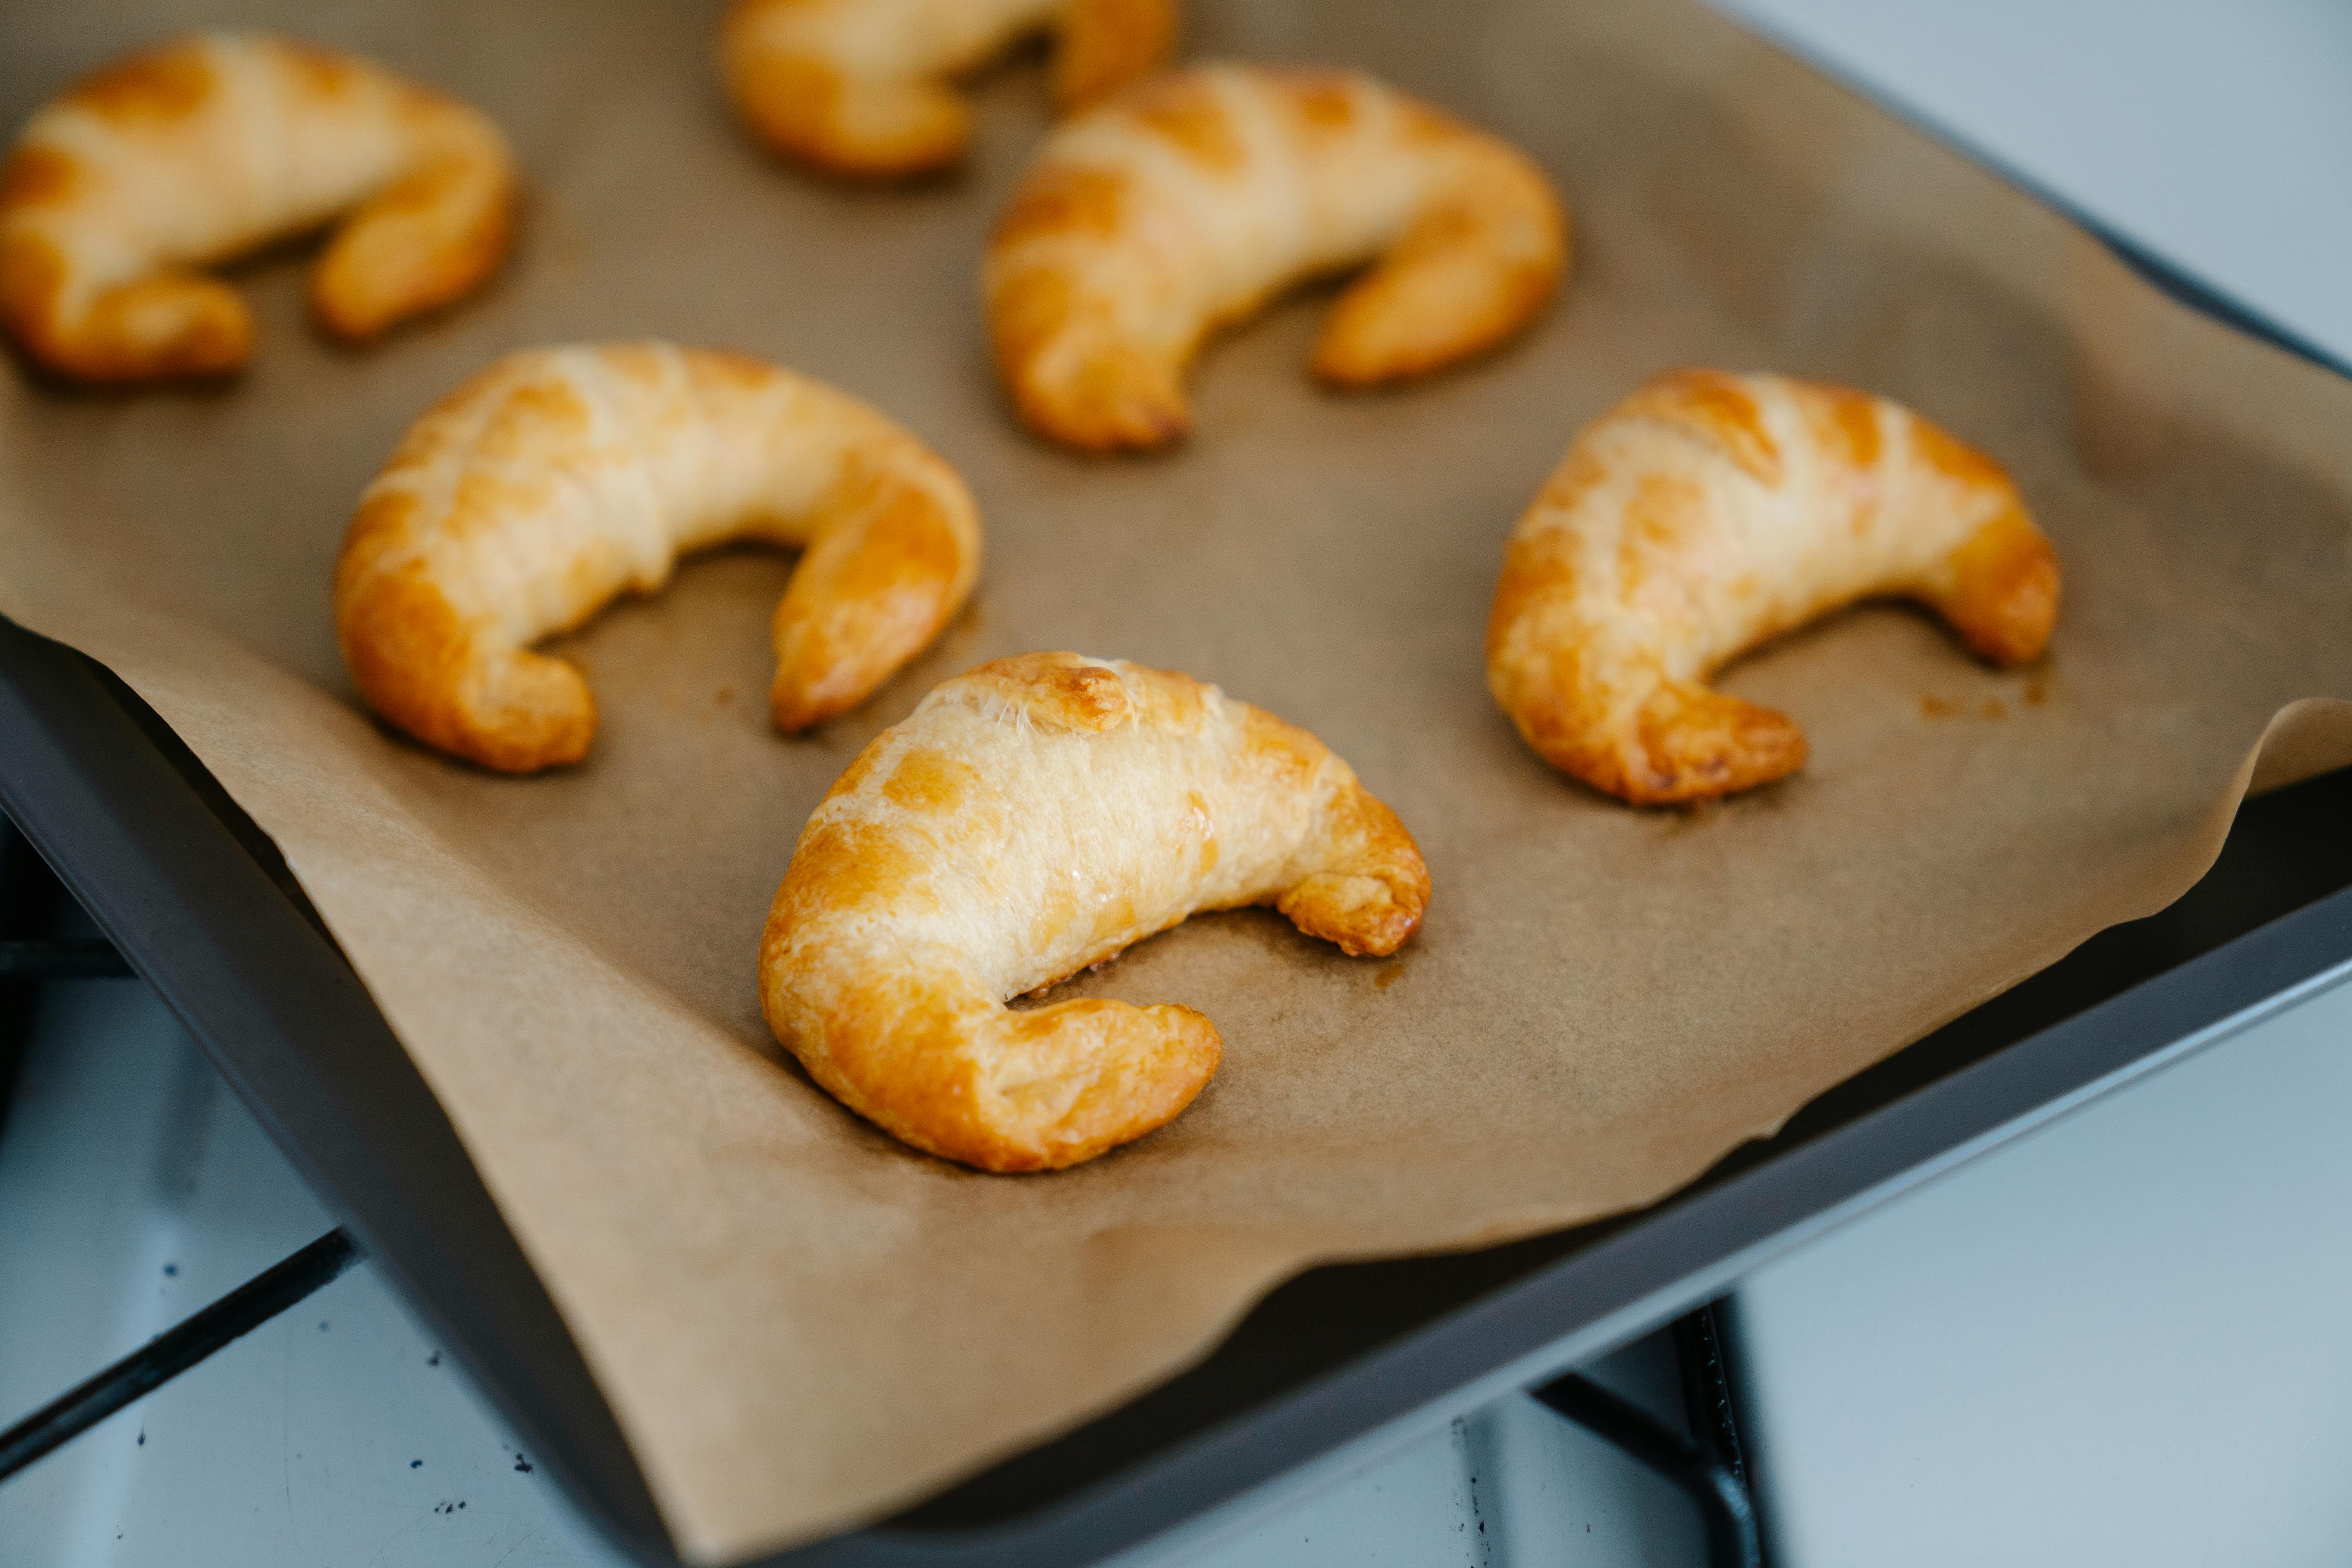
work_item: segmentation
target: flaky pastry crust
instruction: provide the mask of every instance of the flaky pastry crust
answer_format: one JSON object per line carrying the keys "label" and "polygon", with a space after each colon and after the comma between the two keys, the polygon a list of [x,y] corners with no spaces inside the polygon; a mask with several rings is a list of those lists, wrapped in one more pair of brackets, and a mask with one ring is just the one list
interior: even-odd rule
{"label": "flaky pastry crust", "polygon": [[1639,805],[1706,800],[1781,777],[1801,767],[1808,751],[1801,731],[1787,715],[1709,689],[1701,682],[1740,652],[1841,606],[1875,595],[1910,597],[1937,611],[1975,654],[2001,666],[2032,660],[2043,651],[2059,610],[2058,558],[2000,466],[1890,400],[1833,385],[1692,368],[1658,376],[1582,430],[1515,529],[1492,610],[1486,644],[1489,689],[1535,751],[1570,775]]}
{"label": "flaky pastry crust", "polygon": [[970,136],[970,115],[955,79],[994,58],[1018,38],[1045,29],[1055,34],[1053,92],[1061,110],[1080,107],[1160,65],[1173,48],[1179,0],[737,0],[722,23],[717,58],[729,98],[745,124],[773,151],[832,174],[866,178],[898,178],[936,172],[961,161]]}
{"label": "flaky pastry crust", "polygon": [[321,329],[356,342],[472,291],[497,267],[509,247],[517,184],[512,159],[500,131],[480,112],[354,58],[264,35],[211,32],[167,43],[107,66],[37,111],[24,128],[0,176],[0,319],[31,355],[58,373],[94,382],[123,382],[226,373],[247,362],[255,338],[251,314],[234,289],[194,269],[347,214],[312,273],[312,311]]}
{"label": "flaky pastry crust", "polygon": [[1417,928],[1430,892],[1427,871],[1411,835],[1341,761],[1310,734],[1186,676],[1067,653],[1036,653],[985,664],[935,689],[908,720],[877,737],[835,784],[803,830],[767,922],[761,954],[761,994],[774,1035],[831,1094],[901,1141],[991,1172],[1029,1171],[1074,1165],[1165,1124],[1195,1097],[1219,1064],[1218,1031],[1192,1008],[1085,998],[1017,1011],[1003,1003],[1103,960],[1199,910],[1272,903],[1304,931],[1359,955],[1392,953]]}
{"label": "flaky pastry crust", "polygon": [[360,689],[383,717],[425,742],[495,769],[524,773],[579,760],[594,734],[595,707],[585,680],[570,664],[529,651],[534,640],[580,625],[620,593],[661,588],[680,553],[734,541],[759,541],[803,550],[774,618],[773,719],[790,732],[851,708],[932,639],[968,596],[978,573],[982,541],[976,508],[958,474],[903,428],[835,388],[740,354],[640,342],[520,351],[496,362],[434,406],[411,429],[363,497],[342,547],[332,590],[340,645]]}
{"label": "flaky pastry crust", "polygon": [[1314,372],[1329,384],[1359,388],[1433,372],[1500,342],[1523,328],[1557,287],[1568,259],[1567,213],[1547,176],[1517,148],[1356,72],[1221,64],[1150,78],[1052,132],[994,230],[984,259],[983,291],[997,364],[1022,417],[1039,433],[1082,450],[1145,449],[1171,443],[1190,427],[1183,374],[1205,336],[1303,278],[1379,260],[1336,301],[1313,358]]}

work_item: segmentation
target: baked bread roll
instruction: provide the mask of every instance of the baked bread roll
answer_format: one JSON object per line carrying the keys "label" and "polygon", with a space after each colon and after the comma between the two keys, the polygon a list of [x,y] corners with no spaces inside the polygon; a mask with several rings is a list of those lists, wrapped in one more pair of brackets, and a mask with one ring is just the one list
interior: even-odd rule
{"label": "baked bread roll", "polygon": [[1182,376],[1204,336],[1300,279],[1379,258],[1335,303],[1312,361],[1315,374],[1335,386],[1361,387],[1431,372],[1496,344],[1523,328],[1555,288],[1567,262],[1567,216],[1549,179],[1518,150],[1361,74],[1228,64],[1192,68],[1144,81],[1051,132],[994,231],[985,257],[983,286],[996,362],[1023,418],[1042,435],[1082,449],[1152,448],[1177,439],[1191,423]]}
{"label": "baked bread roll", "polygon": [[831,173],[869,178],[906,177],[949,168],[961,158],[970,134],[970,114],[954,79],[993,58],[1019,37],[1047,28],[1055,34],[1053,95],[1063,110],[1083,105],[1163,62],[1171,48],[1177,26],[1177,0],[737,0],[721,26],[718,61],[726,90],[740,119],[773,151]]}
{"label": "baked bread roll", "polygon": [[974,504],[957,473],[908,433],[861,402],[824,384],[739,354],[641,342],[523,351],[499,360],[443,399],[413,426],[362,498],[338,560],[333,593],[339,642],[359,689],[385,719],[426,742],[499,771],[527,772],[579,760],[595,731],[595,708],[584,679],[569,664],[528,651],[532,641],[580,625],[622,592],[660,589],[681,552],[746,539],[804,550],[774,616],[773,719],[791,732],[853,707],[934,637],[968,596],[981,563],[981,530]]}
{"label": "baked bread roll", "polygon": [[1160,1127],[1188,1105],[1216,1069],[1222,1047],[1214,1026],[1190,1007],[1077,998],[1023,1012],[1003,1005],[1202,910],[1271,902],[1302,930],[1354,955],[1391,953],[1415,931],[1428,897],[1427,869],[1402,824],[1314,736],[1185,676],[1066,653],[1034,653],[983,665],[938,687],[906,721],[876,737],[812,815],[770,912],[761,950],[761,990],[770,1026],[824,1089],[907,1143],[992,1172],[1071,1166]]}
{"label": "baked bread roll", "polygon": [[1656,377],[1584,429],[1515,529],[1493,606],[1486,644],[1489,689],[1536,752],[1592,786],[1641,805],[1707,800],[1790,774],[1807,758],[1803,733],[1787,715],[1709,689],[1701,682],[1744,650],[1853,601],[1884,595],[1914,598],[1937,612],[1974,653],[2000,666],[2032,660],[2044,649],[2058,610],[2060,574],[2056,555],[2000,467],[1893,402],[1844,388],[1770,376],[1684,369]]}
{"label": "baked bread roll", "polygon": [[349,213],[316,265],[310,295],[317,323],[338,337],[357,342],[473,290],[497,266],[508,249],[517,184],[512,159],[499,128],[477,110],[350,57],[263,35],[216,32],[169,42],[101,69],[35,113],[0,174],[0,317],[31,355],[58,372],[90,381],[121,382],[230,372],[250,357],[255,328],[246,305],[231,287],[194,270]]}

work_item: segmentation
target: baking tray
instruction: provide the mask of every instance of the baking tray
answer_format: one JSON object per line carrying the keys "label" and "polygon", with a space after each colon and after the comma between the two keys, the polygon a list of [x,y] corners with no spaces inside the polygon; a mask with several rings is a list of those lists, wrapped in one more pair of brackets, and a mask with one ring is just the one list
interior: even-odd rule
{"label": "baking tray", "polygon": [[[2214,868],[2162,914],[2101,933],[2064,961],[1821,1097],[1770,1140],[1746,1145],[1675,1198],[1641,1213],[1475,1253],[1318,1268],[1276,1289],[1206,1361],[1106,1416],[1019,1456],[880,1525],[772,1557],[774,1564],[969,1567],[1087,1562],[1173,1527],[1299,1465],[1345,1462],[1609,1348],[1715,1294],[1757,1263],[2352,969],[2352,769],[2247,802]],[[677,1561],[614,1419],[441,1110],[268,841],[146,705],[93,660],[0,619],[0,805],[188,1028],[210,1059],[499,1408],[526,1448],[616,1544],[646,1563]]]}
{"label": "baking tray", "polygon": [[[1122,1407],[876,1526],[770,1558],[776,1564],[1028,1564],[1087,1562],[1179,1525],[1299,1466],[1337,1466],[1602,1351],[1709,1297],[1764,1258],[2352,969],[2352,771],[2247,803],[2220,862],[2189,896],[2158,916],[2101,934],[2061,963],[1825,1094],[1770,1140],[1746,1145],[1675,1198],[1634,1215],[1475,1253],[1317,1268],[1275,1290],[1206,1361]],[[270,843],[163,723],[110,674],[81,655],[0,620],[0,804],[167,1003],[238,1093],[494,1401],[529,1451],[618,1546],[648,1563],[677,1561],[614,1416],[436,1103]],[[2133,246],[2102,236],[2126,261],[2182,301],[2325,364],[2333,361]]]}

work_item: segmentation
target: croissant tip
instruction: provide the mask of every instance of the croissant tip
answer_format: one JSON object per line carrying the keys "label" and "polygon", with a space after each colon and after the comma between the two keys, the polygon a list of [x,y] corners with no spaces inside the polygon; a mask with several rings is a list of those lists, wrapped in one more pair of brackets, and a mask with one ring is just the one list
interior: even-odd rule
{"label": "croissant tip", "polygon": [[780,692],[772,698],[771,708],[772,720],[778,731],[788,736],[797,736],[817,726],[841,710],[839,706],[811,703],[796,691],[789,694]]}
{"label": "croissant tip", "polygon": [[539,701],[526,700],[491,713],[467,715],[459,732],[450,738],[449,750],[491,771],[512,774],[534,774],[579,764],[589,755],[599,725],[593,693],[568,663],[526,655],[524,668],[536,672],[548,664],[572,679],[532,680]]}
{"label": "croissant tip", "polygon": [[364,347],[380,339],[390,327],[388,321],[361,315],[344,309],[334,307],[314,298],[310,315],[310,324],[321,336],[341,346],[351,348]]}
{"label": "croissant tip", "polygon": [[1334,939],[1348,956],[1385,958],[1393,955],[1415,934],[1421,922],[1421,911],[1415,910],[1373,930],[1368,934],[1349,933]]}
{"label": "croissant tip", "polygon": [[1652,737],[1650,753],[1642,765],[1625,766],[1614,773],[1584,773],[1587,782],[1633,805],[1643,806],[1682,806],[1706,804],[1787,778],[1802,770],[1809,758],[1809,745],[1801,729],[1783,714],[1743,703],[1737,706],[1751,711],[1727,713],[1721,721],[1713,714],[1678,735]]}
{"label": "croissant tip", "polygon": [[417,740],[492,773],[519,777],[541,774],[584,762],[593,745],[595,725],[593,713],[584,721],[535,734],[518,735],[474,725],[450,730],[425,722],[411,723],[382,715],[383,704],[371,698],[379,710],[378,720],[388,728],[406,731]]}
{"label": "croissant tip", "polygon": [[1015,411],[1030,431],[1058,447],[1093,456],[1139,455],[1161,451],[1181,443],[1191,434],[1192,413],[1181,390],[1159,384],[1159,376],[1137,374],[1120,366],[1098,371],[1079,380],[1089,384],[1074,390],[1042,384],[1027,365],[1007,365],[1005,374],[1013,388]]}

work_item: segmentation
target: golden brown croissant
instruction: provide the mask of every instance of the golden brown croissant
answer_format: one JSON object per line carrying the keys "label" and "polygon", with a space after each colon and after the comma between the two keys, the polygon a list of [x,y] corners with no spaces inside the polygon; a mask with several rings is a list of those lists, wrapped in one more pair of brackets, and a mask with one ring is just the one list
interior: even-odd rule
{"label": "golden brown croissant", "polygon": [[355,341],[469,292],[495,268],[509,246],[516,184],[511,157],[499,130],[479,112],[356,58],[258,34],[203,34],[163,45],[105,68],[33,115],[0,175],[0,317],[31,354],[56,370],[88,380],[123,381],[228,372],[249,358],[255,329],[246,305],[229,286],[193,270],[354,210],[329,244],[312,276],[312,304],[320,326]]}
{"label": "golden brown croissant", "polygon": [[1064,110],[1087,103],[1161,63],[1171,50],[1177,25],[1177,0],[737,0],[722,26],[718,53],[722,79],[740,116],[773,150],[833,173],[863,177],[899,177],[937,171],[960,160],[970,134],[969,112],[952,79],[993,57],[1019,37],[1047,27],[1057,35],[1053,92]]}
{"label": "golden brown croissant", "polygon": [[1066,653],[1039,653],[987,663],[935,689],[908,720],[875,738],[811,816],[768,918],[760,963],[764,1012],[778,1039],[843,1103],[912,1145],[988,1170],[1024,1171],[1072,1165],[1163,1125],[1193,1099],[1217,1068],[1217,1030],[1192,1008],[1078,998],[1025,1012],[1003,1005],[1205,910],[1272,902],[1303,931],[1359,955],[1393,952],[1418,926],[1430,888],[1419,850],[1399,820],[1314,736],[1185,676]]}
{"label": "golden brown croissant", "polygon": [[1834,385],[1685,369],[1658,376],[1585,428],[1516,527],[1492,609],[1486,647],[1489,689],[1528,742],[1546,761],[1598,788],[1643,805],[1708,799],[1787,775],[1804,763],[1806,741],[1788,716],[1709,689],[1700,682],[1743,650],[1838,607],[1872,595],[1910,596],[1937,611],[1975,653],[2003,666],[2035,658],[2045,646],[2057,614],[2060,576],[2056,555],[2000,466],[1893,402]]}
{"label": "golden brown croissant", "polygon": [[849,709],[929,643],[967,597],[978,572],[982,537],[975,506],[957,473],[899,426],[841,391],[745,356],[647,342],[534,350],[509,354],[470,379],[419,419],[363,496],[337,564],[333,598],[340,642],[359,689],[385,718],[425,742],[493,768],[522,773],[580,759],[595,730],[594,704],[583,678],[569,664],[528,651],[534,640],[579,625],[623,591],[660,588],[681,552],[746,538],[805,549],[774,617],[773,718],[788,732]]}
{"label": "golden brown croissant", "polygon": [[1197,68],[1145,81],[1051,132],[996,228],[986,253],[983,283],[997,364],[1024,418],[1043,435],[1083,449],[1151,448],[1179,437],[1191,422],[1182,375],[1205,334],[1306,277],[1381,258],[1337,300],[1314,356],[1314,372],[1331,384],[1363,386],[1433,371],[1495,344],[1525,326],[1556,286],[1567,261],[1567,216],[1549,179],[1518,150],[1360,74],[1231,64]]}

